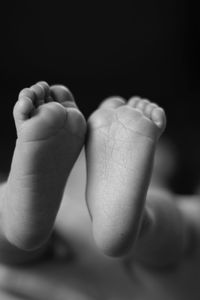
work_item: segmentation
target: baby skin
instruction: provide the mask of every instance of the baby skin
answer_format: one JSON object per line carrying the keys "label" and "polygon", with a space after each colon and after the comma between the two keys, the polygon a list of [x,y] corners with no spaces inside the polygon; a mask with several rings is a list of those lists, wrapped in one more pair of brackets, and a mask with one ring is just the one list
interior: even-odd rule
{"label": "baby skin", "polygon": [[83,146],[85,137],[86,127],[85,119],[77,107],[70,91],[63,86],[59,85],[50,86],[45,82],[38,82],[38,83],[21,91],[13,111],[17,134],[17,139],[10,172],[4,191],[1,207],[1,211],[4,235],[11,244],[23,250],[32,251],[42,246],[50,236],[59,207],[66,182],[70,172]]}
{"label": "baby skin", "polygon": [[[187,211],[177,206],[170,195],[162,194],[153,194],[148,191],[155,151],[158,140],[166,126],[165,111],[153,102],[133,96],[128,102],[119,97],[113,97],[104,101],[98,109],[90,116],[87,126],[88,131],[86,145],[87,175],[86,198],[88,209],[91,216],[94,236],[97,246],[106,254],[112,256],[132,256],[144,263],[153,265],[157,264],[164,265],[175,261],[185,249],[188,231],[183,224],[189,224]],[[1,259],[8,258],[8,248],[11,258],[18,251],[17,259],[20,263],[21,253],[33,253],[37,257],[37,249],[42,249],[51,234],[62,197],[65,185],[70,172],[85,142],[86,124],[85,119],[77,107],[70,91],[63,86],[55,85],[50,87],[46,82],[40,82],[21,91],[14,108],[14,116],[17,133],[17,140],[8,181],[1,192],[1,210],[0,247]],[[26,255],[26,262],[30,259]]]}
{"label": "baby skin", "polygon": [[87,202],[93,224],[94,237],[98,246],[105,253],[112,256],[120,256],[126,254],[134,244],[140,228],[143,215],[146,214],[144,208],[147,191],[149,185],[156,145],[160,136],[164,130],[166,124],[166,120],[164,110],[154,103],[137,97],[133,97],[127,102],[123,99],[119,97],[111,97],[103,102],[100,107],[90,117],[88,123],[88,138],[86,150],[87,158]]}

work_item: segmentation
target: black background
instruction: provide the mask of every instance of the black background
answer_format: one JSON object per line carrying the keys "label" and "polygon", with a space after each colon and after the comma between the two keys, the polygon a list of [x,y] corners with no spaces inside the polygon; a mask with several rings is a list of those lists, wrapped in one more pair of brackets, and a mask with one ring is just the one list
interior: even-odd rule
{"label": "black background", "polygon": [[3,173],[8,172],[15,140],[15,130],[12,115],[12,108],[21,89],[40,80],[46,80],[49,84],[60,83],[67,85],[72,91],[80,108],[87,117],[105,97],[115,94],[127,98],[135,94],[146,97],[166,108],[168,119],[168,128],[166,133],[173,139],[180,151],[181,161],[181,183],[178,188],[182,192],[190,192],[197,177],[200,164],[199,150],[200,130],[199,104],[200,54],[198,45],[200,27],[196,2],[183,0],[171,0],[159,1],[139,0],[141,1],[46,1],[8,1],[1,9],[1,99],[0,117],[1,135],[1,169]]}

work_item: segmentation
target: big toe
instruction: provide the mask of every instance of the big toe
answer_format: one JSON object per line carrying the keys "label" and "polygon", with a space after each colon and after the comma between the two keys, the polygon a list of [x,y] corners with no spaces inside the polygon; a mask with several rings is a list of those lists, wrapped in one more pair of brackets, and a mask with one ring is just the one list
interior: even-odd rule
{"label": "big toe", "polygon": [[125,104],[125,99],[119,96],[114,96],[110,97],[106,99],[100,104],[100,108],[110,109],[114,109]]}
{"label": "big toe", "polygon": [[58,102],[64,106],[64,107],[69,108],[67,107],[72,107],[76,108],[77,107],[73,96],[69,89],[66,87],[62,85],[54,85],[50,87],[50,91],[51,97],[52,97],[54,101]]}

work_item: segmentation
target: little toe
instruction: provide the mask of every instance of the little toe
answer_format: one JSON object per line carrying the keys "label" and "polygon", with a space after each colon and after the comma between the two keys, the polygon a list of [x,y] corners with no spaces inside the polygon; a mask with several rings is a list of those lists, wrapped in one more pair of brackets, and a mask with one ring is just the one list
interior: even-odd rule
{"label": "little toe", "polygon": [[15,120],[18,126],[18,122],[23,121],[24,121],[29,118],[31,113],[34,108],[33,102],[32,101],[29,97],[25,96],[21,96],[17,102],[16,103],[13,110],[13,115]]}
{"label": "little toe", "polygon": [[67,108],[70,107],[77,108],[77,106],[74,99],[73,95],[68,88],[62,85],[54,85],[50,87],[50,95],[54,101],[58,102],[63,105],[63,106]]}
{"label": "little toe", "polygon": [[33,103],[35,102],[36,95],[35,95],[34,91],[29,88],[25,88],[21,90],[19,94],[18,99],[23,98],[21,97],[26,97],[30,98]]}
{"label": "little toe", "polygon": [[35,93],[29,88],[25,88],[19,93],[18,100],[15,105],[13,111],[14,118],[20,120],[24,120],[28,118],[29,118],[30,115],[34,108],[35,97]]}
{"label": "little toe", "polygon": [[129,105],[134,108],[138,105],[137,104],[141,101],[141,98],[138,96],[133,96],[135,97],[131,97],[128,102],[128,106]]}
{"label": "little toe", "polygon": [[36,106],[37,107],[45,102],[45,90],[43,86],[39,83],[37,83],[33,85],[29,88],[34,92],[35,96],[35,103],[34,103]]}
{"label": "little toe", "polygon": [[113,96],[115,97],[110,97],[105,99],[100,105],[100,108],[114,109],[125,104],[126,100],[119,96]]}
{"label": "little toe", "polygon": [[164,110],[160,107],[157,107],[153,109],[151,113],[151,118],[154,123],[161,129],[164,130],[164,129],[166,125],[166,118]]}

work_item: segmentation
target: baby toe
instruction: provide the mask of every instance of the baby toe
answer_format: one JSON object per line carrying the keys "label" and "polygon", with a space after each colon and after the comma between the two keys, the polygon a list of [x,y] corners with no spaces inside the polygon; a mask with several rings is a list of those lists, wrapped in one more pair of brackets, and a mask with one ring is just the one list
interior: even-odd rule
{"label": "baby toe", "polygon": [[62,85],[54,85],[50,87],[50,96],[52,97],[53,101],[58,102],[64,106],[65,107],[77,107],[75,101],[74,97],[70,90],[66,87]]}
{"label": "baby toe", "polygon": [[140,102],[139,100],[135,108],[139,110],[144,113],[145,111],[145,107],[149,105],[149,101],[145,99],[141,99]]}
{"label": "baby toe", "polygon": [[166,118],[164,110],[160,107],[157,107],[153,109],[151,113],[151,118],[154,123],[161,129],[164,130],[164,129],[166,125]]}
{"label": "baby toe", "polygon": [[24,121],[29,118],[32,111],[33,111],[34,107],[32,100],[28,97],[24,96],[22,98],[22,95],[16,103],[13,109],[13,114],[16,125],[17,127],[19,123],[20,122]]}
{"label": "baby toe", "polygon": [[137,104],[141,101],[141,98],[138,96],[133,96],[135,97],[131,97],[128,102],[128,106],[129,105],[134,108],[136,108]]}
{"label": "baby toe", "polygon": [[37,85],[39,85],[44,91],[44,95],[45,93],[44,98],[47,99],[49,97],[50,93],[50,88],[47,82],[43,81],[39,81],[38,83],[37,81]]}
{"label": "baby toe", "polygon": [[118,96],[115,96],[107,98],[100,104],[100,108],[110,109],[114,109],[120,106],[125,104],[125,99],[121,98],[123,97]]}
{"label": "baby toe", "polygon": [[35,99],[35,95],[34,91],[33,91],[29,88],[25,88],[21,90],[19,94],[18,99],[25,97],[30,98],[33,103],[34,103]]}
{"label": "baby toe", "polygon": [[18,100],[13,109],[13,113],[15,120],[24,120],[28,118],[31,112],[34,108],[35,94],[30,88],[25,88],[19,93]]}
{"label": "baby toe", "polygon": [[151,115],[153,110],[159,106],[155,103],[151,102],[150,102],[145,106],[144,111],[144,113],[147,118],[151,119]]}
{"label": "baby toe", "polygon": [[37,83],[33,85],[29,88],[34,92],[35,96],[35,103],[34,103],[36,106],[37,108],[40,104],[41,106],[45,101],[45,91],[42,85]]}

